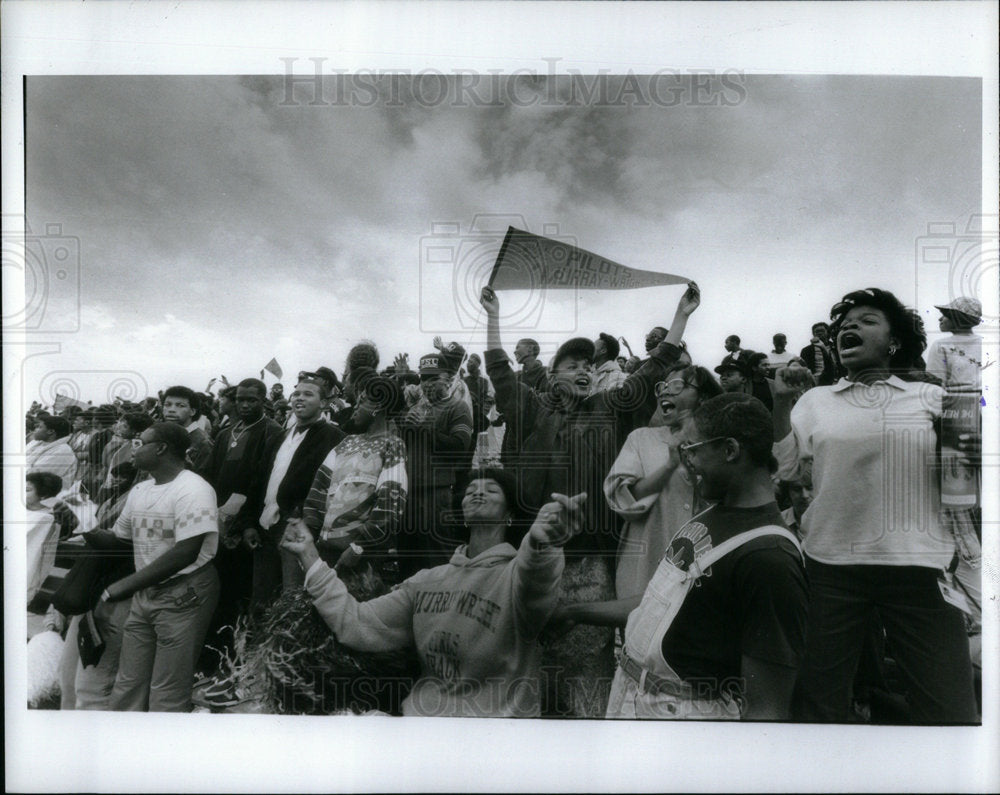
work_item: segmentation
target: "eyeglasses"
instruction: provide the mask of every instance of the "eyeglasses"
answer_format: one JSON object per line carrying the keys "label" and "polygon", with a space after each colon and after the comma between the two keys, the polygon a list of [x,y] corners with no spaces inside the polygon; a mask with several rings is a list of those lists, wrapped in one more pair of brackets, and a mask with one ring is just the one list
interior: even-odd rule
{"label": "eyeglasses", "polygon": [[679,395],[688,384],[683,378],[677,378],[666,381],[662,381],[657,383],[654,388],[654,393],[657,398],[665,396],[674,396]]}
{"label": "eyeglasses", "polygon": [[702,441],[693,443],[681,444],[678,447],[680,454],[685,457],[689,456],[691,451],[699,447],[710,443],[729,438],[724,436],[718,436]]}

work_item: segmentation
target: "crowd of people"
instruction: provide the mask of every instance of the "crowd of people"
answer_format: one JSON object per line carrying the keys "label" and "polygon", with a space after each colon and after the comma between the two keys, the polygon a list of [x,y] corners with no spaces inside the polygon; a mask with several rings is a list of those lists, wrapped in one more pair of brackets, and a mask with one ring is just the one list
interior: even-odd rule
{"label": "crowd of people", "polygon": [[[61,681],[62,709],[177,711],[230,709],[252,700],[294,712],[294,698],[261,690],[298,685],[275,677],[273,660],[254,683],[239,676],[268,651],[276,626],[308,652],[318,626],[346,661],[363,654],[370,692],[382,686],[369,665],[389,654],[413,655],[412,674],[382,710],[414,715],[978,723],[976,637],[979,627],[979,569],[967,535],[959,540],[941,508],[941,421],[948,388],[980,389],[982,306],[968,297],[938,307],[947,336],[929,349],[920,317],[889,292],[872,288],[844,295],[796,356],[777,332],[770,352],[745,350],[738,335],[727,336],[719,365],[694,363],[683,335],[702,298],[693,282],[681,297],[669,326],[653,326],[645,340],[645,357],[623,356],[619,336],[566,339],[546,366],[534,339],[520,339],[508,357],[502,338],[500,299],[485,287],[486,345],[482,355],[437,338],[413,370],[405,353],[385,367],[373,342],[354,345],[339,376],[329,366],[300,371],[289,394],[256,378],[212,380],[206,392],[174,385],[145,400],[49,411],[36,403],[27,414],[28,600],[65,639]],[[84,611],[66,616],[37,600],[59,545],[75,538],[100,562]],[[978,468],[979,432],[973,427],[959,442],[962,466]],[[362,700],[345,696],[336,703],[357,709]],[[981,534],[974,505],[970,525]]]}

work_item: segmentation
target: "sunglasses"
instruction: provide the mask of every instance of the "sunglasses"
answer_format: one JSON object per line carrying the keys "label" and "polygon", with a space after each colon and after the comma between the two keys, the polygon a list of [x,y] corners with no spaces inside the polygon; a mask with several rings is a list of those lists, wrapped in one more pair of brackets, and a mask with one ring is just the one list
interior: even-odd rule
{"label": "sunglasses", "polygon": [[657,398],[665,396],[674,396],[679,395],[688,384],[683,378],[677,378],[666,381],[662,381],[657,383],[654,388],[654,393]]}

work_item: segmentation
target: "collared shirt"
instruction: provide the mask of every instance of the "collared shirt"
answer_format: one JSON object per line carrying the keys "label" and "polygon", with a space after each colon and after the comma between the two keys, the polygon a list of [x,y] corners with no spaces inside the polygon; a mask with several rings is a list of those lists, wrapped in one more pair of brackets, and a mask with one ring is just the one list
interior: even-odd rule
{"label": "collared shirt", "polygon": [[935,456],[936,438],[933,422],[941,415],[942,389],[929,383],[907,383],[892,375],[887,381],[867,385],[842,379],[832,386],[811,388],[798,400],[791,413],[792,433],[774,445],[781,480],[796,480],[804,461],[813,460],[814,499],[802,518],[805,554],[820,562],[834,565],[867,564],[943,567],[950,562],[954,546],[951,537],[939,523],[940,485]]}
{"label": "collared shirt", "polygon": [[594,370],[594,376],[589,394],[592,395],[620,386],[627,378],[627,374],[623,372],[616,361],[608,360]]}
{"label": "collared shirt", "polygon": [[278,490],[285,476],[296,451],[306,437],[306,433],[313,423],[303,426],[297,425],[286,432],[285,436],[276,454],[265,493],[264,508],[260,518],[260,524],[265,529],[269,529],[278,521],[280,510],[277,501]]}

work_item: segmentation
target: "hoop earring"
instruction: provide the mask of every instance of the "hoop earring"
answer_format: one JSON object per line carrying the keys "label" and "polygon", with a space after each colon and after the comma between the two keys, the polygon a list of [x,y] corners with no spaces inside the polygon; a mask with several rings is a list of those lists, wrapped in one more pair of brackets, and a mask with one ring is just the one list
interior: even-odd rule
{"label": "hoop earring", "polygon": [[890,357],[894,356],[896,354],[897,350],[896,346],[890,345],[888,351]]}
{"label": "hoop earring", "polygon": [[512,518],[510,517],[508,517],[506,521],[506,526],[509,527],[512,525]]}

